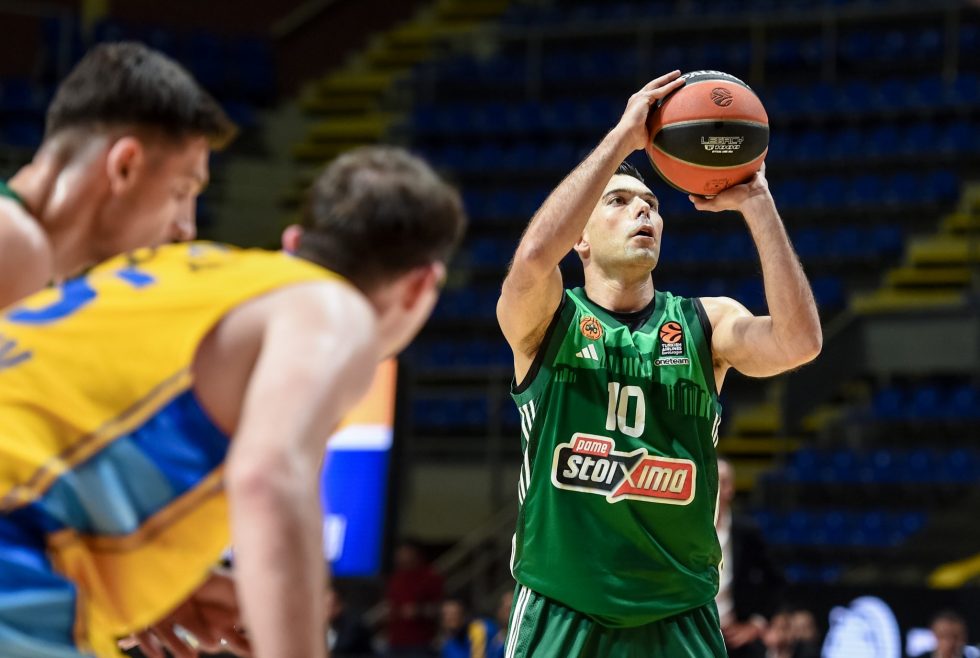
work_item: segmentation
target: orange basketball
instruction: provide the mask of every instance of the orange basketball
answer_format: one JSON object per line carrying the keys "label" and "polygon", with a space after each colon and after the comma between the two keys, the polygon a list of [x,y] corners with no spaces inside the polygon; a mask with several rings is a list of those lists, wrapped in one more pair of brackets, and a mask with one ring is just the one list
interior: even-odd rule
{"label": "orange basketball", "polygon": [[686,84],[660,101],[650,114],[648,124],[651,140],[645,148],[654,168],[668,183],[684,192],[699,195],[713,195],[729,187],[747,181],[761,166],[767,153],[769,133],[768,117],[760,100],[746,84],[733,76],[717,71],[695,71],[683,75]]}

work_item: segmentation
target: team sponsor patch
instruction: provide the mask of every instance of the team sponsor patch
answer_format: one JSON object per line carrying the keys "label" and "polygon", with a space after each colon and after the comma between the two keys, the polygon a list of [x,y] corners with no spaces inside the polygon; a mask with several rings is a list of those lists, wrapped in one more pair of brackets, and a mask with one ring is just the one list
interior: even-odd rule
{"label": "team sponsor patch", "polygon": [[683,329],[679,322],[673,321],[662,324],[659,331],[660,345],[660,354],[662,357],[677,356],[684,354]]}
{"label": "team sponsor patch", "polygon": [[686,357],[659,357],[654,362],[654,366],[669,366],[690,365],[690,360]]}
{"label": "team sponsor patch", "polygon": [[552,483],[556,488],[604,496],[610,504],[624,499],[676,505],[687,505],[693,500],[695,493],[696,464],[690,460],[649,455],[645,447],[629,452],[616,451],[614,441],[607,437],[576,433],[568,443],[558,445],[555,450],[552,472]]}
{"label": "team sponsor patch", "polygon": [[594,316],[589,315],[582,318],[580,322],[580,328],[582,335],[591,340],[598,340],[602,338],[604,331],[600,321]]}

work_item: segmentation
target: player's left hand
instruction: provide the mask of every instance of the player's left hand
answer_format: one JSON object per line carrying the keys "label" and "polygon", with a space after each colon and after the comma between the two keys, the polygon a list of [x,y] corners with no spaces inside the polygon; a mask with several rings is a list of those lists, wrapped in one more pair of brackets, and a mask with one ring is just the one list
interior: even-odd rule
{"label": "player's left hand", "polygon": [[[135,640],[142,652],[149,658],[165,658],[164,648],[176,658],[197,658],[202,650],[210,653],[229,652],[245,657],[251,656],[250,646],[242,627],[233,578],[229,572],[222,570],[214,570],[208,580],[182,604],[163,620],[135,636]],[[196,641],[193,646],[175,631],[178,626],[188,632]]]}
{"label": "player's left hand", "polygon": [[765,174],[765,162],[759,170],[748,182],[727,189],[711,197],[703,197],[689,194],[689,198],[697,209],[702,211],[715,212],[730,210],[741,210],[745,203],[753,199],[770,197],[769,186]]}

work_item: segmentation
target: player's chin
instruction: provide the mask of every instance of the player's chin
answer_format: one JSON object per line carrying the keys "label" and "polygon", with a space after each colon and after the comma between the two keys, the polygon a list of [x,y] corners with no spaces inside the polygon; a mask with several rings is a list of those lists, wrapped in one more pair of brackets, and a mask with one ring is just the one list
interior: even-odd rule
{"label": "player's chin", "polygon": [[627,260],[633,265],[638,266],[642,265],[652,270],[656,267],[659,259],[659,248],[650,246],[652,247],[629,247],[626,251]]}

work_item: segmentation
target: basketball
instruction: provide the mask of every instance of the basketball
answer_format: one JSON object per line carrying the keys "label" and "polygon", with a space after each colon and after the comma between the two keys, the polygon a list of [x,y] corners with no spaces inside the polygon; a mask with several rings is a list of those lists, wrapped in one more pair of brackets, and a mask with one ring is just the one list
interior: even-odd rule
{"label": "basketball", "polygon": [[768,117],[761,101],[747,85],[736,77],[717,71],[695,71],[683,74],[686,84],[660,101],[649,114],[648,125],[651,139],[646,148],[651,164],[660,176],[673,187],[691,194],[708,196],[745,181],[760,169],[767,153],[769,133]]}

